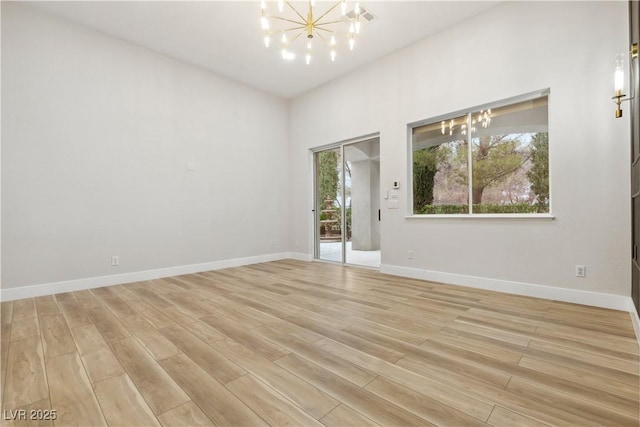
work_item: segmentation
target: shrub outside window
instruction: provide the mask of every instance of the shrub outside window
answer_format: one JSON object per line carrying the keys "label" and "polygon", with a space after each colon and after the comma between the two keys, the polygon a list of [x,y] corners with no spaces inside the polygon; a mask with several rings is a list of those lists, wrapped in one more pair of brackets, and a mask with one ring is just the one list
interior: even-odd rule
{"label": "shrub outside window", "polygon": [[538,93],[534,96],[525,96],[461,113],[457,113],[411,127],[412,201],[414,215],[507,214],[549,214],[548,92]]}

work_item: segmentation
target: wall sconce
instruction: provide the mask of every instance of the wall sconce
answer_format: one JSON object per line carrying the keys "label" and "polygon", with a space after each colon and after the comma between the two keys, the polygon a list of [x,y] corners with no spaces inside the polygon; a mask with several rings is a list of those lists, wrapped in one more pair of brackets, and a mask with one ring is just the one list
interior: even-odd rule
{"label": "wall sconce", "polygon": [[[612,98],[617,106],[615,117],[618,118],[622,117],[621,103],[624,101],[628,101],[634,98],[633,94],[635,90],[631,90],[632,96],[625,99],[624,88],[625,79],[624,72],[624,54],[620,54],[616,56],[616,66],[614,74],[614,95]],[[634,43],[631,47],[631,50],[629,51],[631,63],[638,58],[638,44]],[[630,64],[631,78],[631,84],[634,84],[634,68],[633,64]]]}

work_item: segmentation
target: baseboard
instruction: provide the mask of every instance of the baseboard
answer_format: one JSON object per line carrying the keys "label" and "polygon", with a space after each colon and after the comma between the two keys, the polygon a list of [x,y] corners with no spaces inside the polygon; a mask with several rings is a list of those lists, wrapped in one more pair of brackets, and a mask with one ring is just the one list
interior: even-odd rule
{"label": "baseboard", "polygon": [[625,311],[629,311],[629,303],[631,297],[586,291],[554,287],[550,286],[472,276],[389,265],[381,265],[380,272],[393,275],[475,288],[554,300],[600,307]]}
{"label": "baseboard", "polygon": [[305,254],[276,253],[272,254],[216,261],[205,263],[177,266],[158,269],[134,272],[121,274],[64,281],[12,288],[8,288],[0,290],[0,301],[8,301],[67,292],[75,291],[142,281],[195,273],[273,261],[291,258],[296,259]]}
{"label": "baseboard", "polygon": [[640,351],[640,317],[639,317],[634,304],[632,298],[628,298],[628,310],[630,314],[635,333],[638,343],[639,349]]}

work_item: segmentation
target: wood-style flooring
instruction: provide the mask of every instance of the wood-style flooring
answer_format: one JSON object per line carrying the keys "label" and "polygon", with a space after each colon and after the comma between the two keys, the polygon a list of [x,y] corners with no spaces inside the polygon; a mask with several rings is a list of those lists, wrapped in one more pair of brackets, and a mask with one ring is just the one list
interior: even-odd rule
{"label": "wood-style flooring", "polygon": [[[639,350],[629,313],[383,275],[373,270],[287,260],[229,269],[1,303],[2,425],[151,425],[300,426],[406,426],[427,425],[454,426],[639,425]],[[56,421],[29,420],[55,410]],[[22,410],[28,420],[12,420]]]}

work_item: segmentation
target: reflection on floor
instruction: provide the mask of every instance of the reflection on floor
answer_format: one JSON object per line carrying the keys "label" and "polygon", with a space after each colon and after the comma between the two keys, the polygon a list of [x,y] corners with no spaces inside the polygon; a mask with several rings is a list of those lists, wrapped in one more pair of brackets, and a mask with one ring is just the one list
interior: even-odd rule
{"label": "reflection on floor", "polygon": [[[350,264],[361,265],[379,268],[381,260],[380,250],[371,251],[353,250],[352,247],[352,242],[346,242],[346,262]],[[342,242],[320,242],[320,259],[332,261],[342,262]]]}

